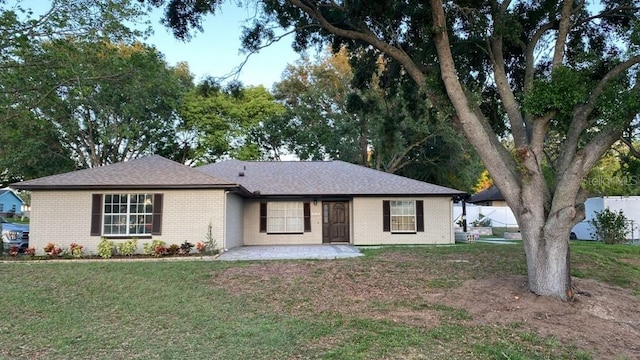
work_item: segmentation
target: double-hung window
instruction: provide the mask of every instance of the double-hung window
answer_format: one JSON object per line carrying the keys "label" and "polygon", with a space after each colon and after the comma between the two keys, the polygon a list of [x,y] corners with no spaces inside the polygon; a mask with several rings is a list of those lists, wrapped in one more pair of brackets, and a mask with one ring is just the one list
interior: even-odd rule
{"label": "double-hung window", "polygon": [[304,225],[303,202],[269,202],[267,206],[267,233],[300,233],[304,232]]}
{"label": "double-hung window", "polygon": [[416,220],[415,201],[407,200],[392,200],[390,202],[391,232],[416,232]]}
{"label": "double-hung window", "polygon": [[307,232],[311,231],[310,210],[310,204],[306,202],[292,201],[272,201],[260,204],[260,232],[264,232],[274,234],[299,233]]}
{"label": "double-hung window", "polygon": [[92,210],[91,235],[98,236],[142,236],[159,235],[161,226],[162,214],[162,194],[134,193],[117,193],[113,194],[94,194],[92,198]]}
{"label": "double-hung window", "polygon": [[394,233],[409,233],[424,232],[424,217],[423,200],[385,200],[383,203],[383,231]]}

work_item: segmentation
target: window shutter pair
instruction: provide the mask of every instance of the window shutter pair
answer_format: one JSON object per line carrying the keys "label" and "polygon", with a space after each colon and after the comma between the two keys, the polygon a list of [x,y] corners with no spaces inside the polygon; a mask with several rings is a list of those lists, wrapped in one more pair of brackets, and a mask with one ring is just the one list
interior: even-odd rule
{"label": "window shutter pair", "polygon": [[[311,232],[310,204],[309,201],[308,202],[303,203],[304,229],[304,232]],[[259,227],[260,232],[267,232],[267,203],[260,203],[260,229]]]}
{"label": "window shutter pair", "polygon": [[[102,211],[103,206],[102,202],[103,196],[102,194],[92,194],[92,203],[91,226],[91,230],[90,232],[91,236],[100,236],[102,233]],[[163,206],[163,194],[154,194],[153,207],[152,228],[151,235],[161,235]]]}
{"label": "window shutter pair", "polygon": [[[423,200],[415,200],[416,212],[416,228],[417,232],[424,232],[424,207]],[[390,202],[389,200],[383,200],[383,232],[390,232],[391,230]]]}

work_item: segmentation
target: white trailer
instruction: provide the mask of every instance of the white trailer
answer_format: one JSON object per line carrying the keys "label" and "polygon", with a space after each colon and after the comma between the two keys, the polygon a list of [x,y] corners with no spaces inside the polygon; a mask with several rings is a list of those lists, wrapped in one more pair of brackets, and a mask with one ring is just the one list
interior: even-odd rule
{"label": "white trailer", "polygon": [[640,196],[608,196],[604,197],[596,197],[587,199],[585,203],[585,219],[574,227],[572,232],[577,239],[586,240],[595,240],[591,234],[594,231],[588,221],[595,217],[595,213],[603,210],[607,208],[612,211],[617,212],[621,210],[625,216],[630,222],[630,226],[627,238],[629,240],[636,240],[640,239]]}

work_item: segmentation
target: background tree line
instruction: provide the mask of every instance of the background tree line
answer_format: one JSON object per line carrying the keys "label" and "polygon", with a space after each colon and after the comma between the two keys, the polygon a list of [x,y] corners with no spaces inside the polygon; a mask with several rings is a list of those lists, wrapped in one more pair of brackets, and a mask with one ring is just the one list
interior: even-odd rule
{"label": "background tree line", "polygon": [[[480,177],[483,167],[474,150],[450,123],[443,122],[396,63],[363,50],[348,51],[346,47],[324,47],[313,60],[304,54],[297,63],[288,65],[280,81],[270,90],[260,87],[247,87],[235,82],[221,84],[212,79],[205,79],[196,84],[187,63],[169,65],[155,48],[142,42],[147,28],[137,29],[133,25],[144,24],[149,9],[138,1],[112,0],[100,4],[90,1],[53,1],[50,9],[43,14],[32,14],[28,8],[10,7],[3,0],[0,27],[2,101],[0,143],[0,166],[3,183],[107,164],[150,154],[159,154],[186,164],[206,163],[229,157],[247,160],[278,160],[292,156],[304,160],[338,159],[422,180],[469,191],[490,185]],[[640,187],[632,185],[639,171],[637,145],[638,121],[634,121],[620,141],[591,172],[584,183],[593,194],[637,195]],[[511,141],[497,110],[492,125],[505,142]],[[495,98],[495,93],[486,91],[487,109]]]}
{"label": "background tree line", "polygon": [[313,61],[304,55],[298,63],[289,65],[280,82],[270,91],[262,87],[246,87],[236,82],[221,84],[212,79],[205,79],[196,84],[186,62],[170,66],[154,47],[142,42],[146,31],[127,24],[144,24],[148,9],[137,1],[113,0],[97,4],[92,1],[54,1],[44,14],[34,14],[28,8],[11,7],[3,0],[0,29],[1,52],[0,65],[1,102],[0,163],[3,184],[83,168],[89,168],[151,154],[159,154],[186,164],[206,163],[228,157],[249,160],[280,160],[284,156],[308,160],[337,159],[462,189],[470,189],[481,169],[478,159],[455,131],[435,118],[410,89],[382,87],[380,76],[387,65],[378,57],[372,65],[376,70],[363,79],[356,79],[350,60],[358,57],[365,61],[366,54],[349,54],[344,48],[334,53],[328,48]]}

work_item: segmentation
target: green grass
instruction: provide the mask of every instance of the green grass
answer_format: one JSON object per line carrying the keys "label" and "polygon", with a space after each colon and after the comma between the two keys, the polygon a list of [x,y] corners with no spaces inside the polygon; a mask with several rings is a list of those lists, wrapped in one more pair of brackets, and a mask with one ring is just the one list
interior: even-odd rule
{"label": "green grass", "polygon": [[609,245],[597,242],[588,241],[590,242],[572,242],[571,248],[572,262],[572,275],[577,277],[594,279],[632,290],[636,294],[640,294],[640,246],[628,245]]}
{"label": "green grass", "polygon": [[[30,359],[34,358],[57,359],[80,358],[103,359],[362,359],[591,359],[591,354],[559,342],[553,337],[539,335],[525,324],[497,325],[477,325],[466,310],[423,299],[421,293],[446,291],[459,286],[464,280],[527,273],[521,245],[501,246],[481,244],[441,247],[406,247],[365,249],[366,257],[339,261],[249,262],[118,262],[60,263],[39,261],[2,264],[2,284],[0,294],[0,358]],[[574,275],[599,280],[640,292],[640,269],[625,259],[640,257],[640,247],[572,243]],[[406,321],[395,321],[390,314],[404,314]],[[432,322],[424,323],[425,314],[433,314]],[[332,292],[332,285],[342,286],[340,291]]]}

